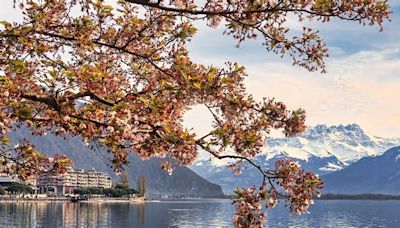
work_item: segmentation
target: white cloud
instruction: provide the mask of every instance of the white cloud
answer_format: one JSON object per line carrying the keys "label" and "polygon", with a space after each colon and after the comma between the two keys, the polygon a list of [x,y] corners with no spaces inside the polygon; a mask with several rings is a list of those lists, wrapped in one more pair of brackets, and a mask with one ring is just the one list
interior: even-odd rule
{"label": "white cloud", "polygon": [[[314,125],[319,123],[334,124],[358,123],[366,130],[376,135],[392,137],[398,137],[400,133],[400,108],[397,104],[400,97],[400,45],[391,48],[370,50],[362,50],[351,55],[342,54],[341,47],[335,51],[339,53],[328,59],[327,64],[328,74],[311,73],[298,67],[294,67],[289,63],[283,60],[277,60],[268,62],[256,61],[252,63],[244,59],[249,76],[246,80],[248,91],[257,98],[268,97],[275,97],[287,104],[292,108],[305,108],[308,114],[307,124]],[[207,64],[221,65],[224,61],[223,54],[218,53],[215,58],[211,50],[203,55],[191,52],[195,60]],[[196,119],[202,122],[209,117],[206,111],[196,109],[190,113],[191,121],[185,121],[198,126],[194,129],[204,132],[210,128],[200,123],[195,123]],[[240,63],[242,58],[235,56]],[[251,55],[251,53],[245,53],[244,56]],[[248,52],[244,48],[242,52]]]}
{"label": "white cloud", "polygon": [[[221,30],[214,30],[202,27],[190,45],[191,56],[195,62],[220,66],[227,60],[238,62],[246,67],[249,75],[246,81],[248,92],[257,98],[266,97],[275,97],[287,104],[292,108],[305,108],[308,114],[308,125],[314,125],[318,123],[335,124],[358,123],[366,130],[376,135],[394,137],[400,136],[400,108],[397,104],[400,96],[400,33],[398,26],[400,22],[399,9],[394,8],[395,13],[391,16],[392,22],[384,24],[385,32],[379,32],[377,27],[362,26],[354,22],[335,21],[321,25],[321,23],[312,24],[317,29],[321,29],[321,36],[326,40],[329,47],[331,57],[327,59],[327,74],[311,73],[301,68],[292,66],[287,59],[282,59],[266,51],[261,45],[261,39],[244,43],[240,49],[233,48],[235,44],[230,37],[223,37]],[[193,120],[203,118],[207,115],[205,111],[193,110],[190,114]],[[290,27],[296,27],[296,21],[290,20]],[[393,7],[398,7],[396,1],[391,1]],[[197,128],[202,128],[201,123]]]}

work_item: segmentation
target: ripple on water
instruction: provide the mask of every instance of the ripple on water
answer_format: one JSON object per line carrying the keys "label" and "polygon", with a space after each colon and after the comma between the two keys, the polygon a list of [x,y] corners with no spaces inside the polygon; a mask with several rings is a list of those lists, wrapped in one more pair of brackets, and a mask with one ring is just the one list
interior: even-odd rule
{"label": "ripple on water", "polygon": [[[90,203],[50,202],[18,202],[0,203],[0,227],[130,227],[216,227],[232,227],[231,220],[235,210],[229,200],[196,200],[194,201],[169,201],[151,202],[141,205],[129,203]],[[267,227],[299,227],[304,228],[325,227],[329,228],[348,227],[400,227],[400,201],[318,201],[310,210],[310,214],[299,216],[290,215],[282,204],[267,212],[268,221]]]}

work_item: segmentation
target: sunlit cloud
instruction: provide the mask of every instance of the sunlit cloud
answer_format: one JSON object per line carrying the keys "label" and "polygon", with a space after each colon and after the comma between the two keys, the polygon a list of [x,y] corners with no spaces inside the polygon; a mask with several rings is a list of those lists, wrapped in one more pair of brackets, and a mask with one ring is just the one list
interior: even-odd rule
{"label": "sunlit cloud", "polygon": [[[246,42],[239,49],[234,47],[236,43],[231,38],[222,35],[222,29],[212,29],[202,26],[197,35],[189,46],[191,56],[195,62],[211,65],[222,66],[225,61],[235,61],[245,66],[249,75],[246,81],[248,92],[258,99],[265,97],[273,97],[284,102],[291,108],[305,108],[308,114],[307,125],[320,124],[338,124],[357,123],[367,131],[378,136],[400,137],[400,107],[398,103],[400,96],[400,54],[399,3],[392,2],[393,9],[392,22],[384,24],[384,32],[380,32],[378,27],[361,26],[357,23],[334,21],[328,24],[314,23],[314,28],[320,31],[321,36],[325,39],[330,50],[330,56],[327,60],[327,74],[313,73],[292,65],[287,59],[282,59],[272,53],[267,53],[261,44],[261,40]],[[197,107],[188,114],[185,124],[203,133],[208,129],[211,117],[205,109]],[[296,27],[298,22],[291,20],[289,26]]]}

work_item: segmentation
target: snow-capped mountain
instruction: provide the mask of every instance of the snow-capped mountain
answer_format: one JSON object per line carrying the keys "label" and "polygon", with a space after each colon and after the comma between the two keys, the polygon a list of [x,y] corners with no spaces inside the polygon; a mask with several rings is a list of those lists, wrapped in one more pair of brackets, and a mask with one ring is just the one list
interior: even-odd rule
{"label": "snow-capped mountain", "polygon": [[[318,125],[309,129],[301,135],[291,138],[273,138],[269,139],[263,152],[255,158],[256,163],[266,167],[273,167],[276,160],[285,157],[291,158],[299,162],[305,170],[311,170],[316,173],[322,175],[334,172],[342,169],[364,157],[376,156],[382,154],[387,150],[393,147],[400,145],[400,139],[383,138],[369,135],[364,132],[357,124],[333,126]],[[233,175],[231,170],[224,168],[225,164],[215,159],[210,160],[202,160],[194,164],[191,169],[210,181],[221,185],[225,193],[230,194],[235,187],[247,186],[260,183],[259,175],[256,170],[250,168],[244,171],[242,175]]]}
{"label": "snow-capped mountain", "polygon": [[276,157],[279,153],[289,157],[305,160],[313,156],[316,156],[321,158],[334,156],[343,163],[350,164],[358,160],[363,157],[380,155],[390,148],[396,146],[400,145],[400,139],[394,139],[377,137],[368,135],[356,124],[352,124],[346,126],[342,125],[329,127],[325,125],[318,125],[312,128],[310,128],[303,134],[297,137],[289,138],[278,138],[269,140],[267,148],[264,150],[268,158]]}
{"label": "snow-capped mountain", "polygon": [[[255,168],[244,163],[242,167],[247,166],[240,175],[235,175],[231,169],[227,169],[224,165],[213,163],[213,160],[208,160],[206,161],[202,161],[195,164],[190,168],[198,174],[211,182],[216,183],[221,186],[225,194],[231,194],[236,187],[248,187],[254,185],[258,185],[262,182],[262,177],[259,172]],[[314,173],[323,174],[331,173],[333,171],[339,170],[346,166],[346,165],[333,156],[320,158],[315,156],[310,156],[307,160],[303,160],[294,158],[299,164],[307,170],[313,171]],[[286,156],[281,154],[269,159],[264,155],[257,156],[254,160],[256,163],[266,168],[273,168],[276,161],[281,158]]]}

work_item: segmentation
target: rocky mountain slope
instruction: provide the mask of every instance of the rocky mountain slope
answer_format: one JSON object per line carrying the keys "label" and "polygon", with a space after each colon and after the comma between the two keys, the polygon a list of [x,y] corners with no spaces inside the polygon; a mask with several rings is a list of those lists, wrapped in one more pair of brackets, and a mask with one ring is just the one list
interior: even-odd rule
{"label": "rocky mountain slope", "polygon": [[372,157],[365,157],[340,171],[322,176],[325,184],[324,193],[355,194],[370,193],[400,195],[400,147],[394,147],[381,155]]}

